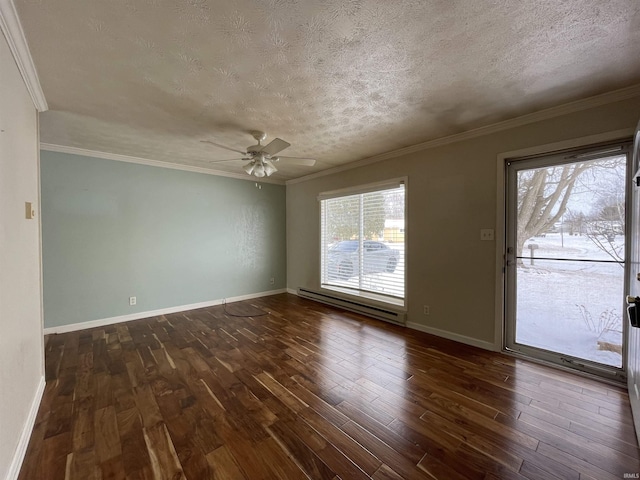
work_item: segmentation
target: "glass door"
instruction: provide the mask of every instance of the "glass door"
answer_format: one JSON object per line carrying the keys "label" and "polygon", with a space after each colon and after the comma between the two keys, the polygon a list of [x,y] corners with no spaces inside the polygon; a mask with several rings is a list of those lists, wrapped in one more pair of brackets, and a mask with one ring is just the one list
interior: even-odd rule
{"label": "glass door", "polygon": [[513,160],[507,165],[507,241],[506,274],[507,286],[506,345],[508,349],[536,358],[618,379],[624,376],[623,362],[625,317],[624,303],[626,259],[626,193],[629,144],[618,144],[598,148],[542,157]]}

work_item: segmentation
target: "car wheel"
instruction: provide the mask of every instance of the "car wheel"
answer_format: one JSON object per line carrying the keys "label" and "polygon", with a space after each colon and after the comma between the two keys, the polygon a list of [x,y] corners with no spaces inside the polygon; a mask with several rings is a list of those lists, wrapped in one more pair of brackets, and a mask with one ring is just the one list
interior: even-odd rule
{"label": "car wheel", "polygon": [[392,273],[395,271],[397,264],[397,260],[394,258],[390,258],[387,263],[386,270],[387,273]]}
{"label": "car wheel", "polygon": [[350,262],[346,261],[342,261],[338,266],[338,277],[341,279],[346,280],[350,278],[353,274],[353,266]]}

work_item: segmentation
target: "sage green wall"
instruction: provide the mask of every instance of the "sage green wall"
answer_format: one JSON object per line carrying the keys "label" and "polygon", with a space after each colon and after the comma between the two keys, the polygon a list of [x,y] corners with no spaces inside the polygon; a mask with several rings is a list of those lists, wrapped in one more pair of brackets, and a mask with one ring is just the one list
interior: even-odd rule
{"label": "sage green wall", "polygon": [[[407,275],[408,323],[490,344],[495,347],[496,301],[496,247],[494,242],[479,241],[480,228],[496,228],[497,194],[497,156],[501,153],[634,127],[640,116],[640,97],[611,104],[414,153],[307,181],[287,184],[287,222],[288,288],[295,289],[299,287],[319,288],[319,209],[317,197],[319,193],[404,176],[408,176],[407,257]],[[424,316],[422,307],[430,304],[430,316]]]}
{"label": "sage green wall", "polygon": [[[52,327],[281,289],[286,286],[285,186],[264,183],[258,189],[255,182],[190,172],[46,151],[41,151],[42,223],[45,327]],[[129,306],[129,296],[137,296],[137,305]],[[271,276],[276,280],[274,286],[269,283]]]}

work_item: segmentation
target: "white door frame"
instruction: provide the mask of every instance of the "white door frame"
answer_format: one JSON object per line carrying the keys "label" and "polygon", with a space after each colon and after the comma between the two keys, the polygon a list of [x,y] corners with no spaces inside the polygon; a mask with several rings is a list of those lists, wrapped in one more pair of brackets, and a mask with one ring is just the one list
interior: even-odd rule
{"label": "white door frame", "polygon": [[[506,286],[504,269],[506,250],[506,166],[508,159],[544,154],[562,150],[575,149],[601,143],[620,140],[627,140],[633,136],[635,128],[628,128],[594,135],[582,137],[498,154],[496,169],[497,176],[496,209],[496,248],[495,267],[496,271],[495,300],[495,319],[494,342],[497,350],[512,354],[506,350],[505,334],[506,302]],[[576,370],[554,364],[554,366],[575,372]]]}
{"label": "white door frame", "polygon": [[[631,209],[631,221],[628,227],[630,234],[630,254],[628,273],[628,282],[626,294],[633,296],[640,296],[640,286],[638,282],[640,278],[638,271],[638,256],[640,228],[640,219],[638,215],[640,200],[640,184],[636,183],[640,172],[640,122],[634,134],[634,148],[631,171],[631,185],[632,191],[630,195],[632,204]],[[640,368],[640,329],[628,326],[627,345],[627,377],[628,381],[627,386],[636,434],[640,445],[640,378],[639,374]]]}

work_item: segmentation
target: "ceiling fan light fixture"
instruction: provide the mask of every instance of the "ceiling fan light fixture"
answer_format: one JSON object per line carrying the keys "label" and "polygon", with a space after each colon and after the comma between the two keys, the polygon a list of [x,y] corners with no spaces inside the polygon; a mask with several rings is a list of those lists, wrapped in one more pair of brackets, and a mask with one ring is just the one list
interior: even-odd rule
{"label": "ceiling fan light fixture", "polygon": [[263,161],[264,166],[264,170],[266,175],[269,176],[274,173],[278,171],[276,167],[273,165],[271,161],[267,160]]}
{"label": "ceiling fan light fixture", "polygon": [[253,173],[255,166],[255,161],[252,161],[243,166],[243,168],[247,174],[251,175]]}
{"label": "ceiling fan light fixture", "polygon": [[260,164],[257,164],[253,170],[253,173],[255,176],[260,178],[265,176],[265,174],[266,174],[264,165]]}

